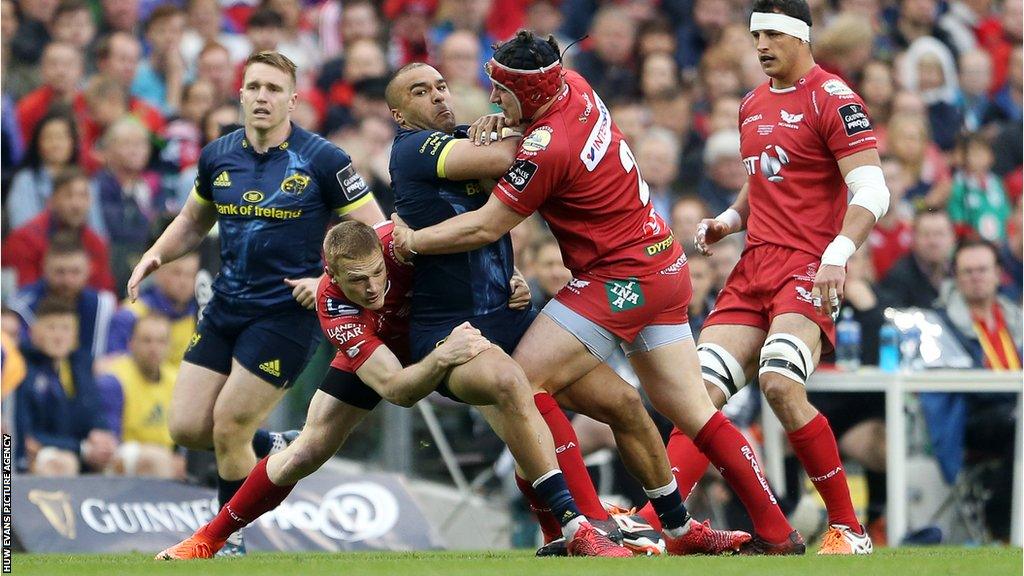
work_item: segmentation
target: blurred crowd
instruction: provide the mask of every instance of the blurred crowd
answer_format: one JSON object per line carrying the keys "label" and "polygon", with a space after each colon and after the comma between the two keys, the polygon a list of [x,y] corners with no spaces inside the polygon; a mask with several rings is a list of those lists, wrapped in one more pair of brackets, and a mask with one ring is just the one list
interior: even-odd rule
{"label": "blurred crowd", "polygon": [[[748,33],[748,5],[735,0],[0,0],[2,72],[3,315],[4,393],[13,398],[21,469],[53,474],[98,471],[181,477],[185,471],[166,430],[166,412],[177,366],[196,324],[195,279],[200,269],[217,271],[216,246],[161,268],[135,304],[121,300],[132,266],[189,195],[201,147],[239,124],[240,63],[253,51],[278,50],[298,64],[298,101],[292,120],[344,148],[387,214],[393,209],[388,162],[395,127],[383,98],[389,73],[410,61],[429,61],[448,79],[459,123],[496,111],[482,67],[496,43],[524,27],[557,37],[567,64],[590,80],[635,152],[655,206],[688,249],[693,289],[690,317],[696,334],[743,248],[743,237],[728,238],[708,258],[693,253],[691,240],[699,222],[728,208],[747,177],[739,154],[738,110],[741,96],[765,80]],[[878,363],[878,332],[885,306],[919,306],[943,311],[978,368],[1020,369],[1022,264],[1022,0],[811,0],[813,53],[820,66],[844,78],[870,107],[892,205],[849,266],[846,305],[863,327],[862,362]],[[517,266],[529,277],[536,303],[541,306],[570,279],[556,244],[536,217],[514,230]],[[975,311],[998,309],[998,322],[989,325]],[[864,408],[864,421],[879,416]]]}

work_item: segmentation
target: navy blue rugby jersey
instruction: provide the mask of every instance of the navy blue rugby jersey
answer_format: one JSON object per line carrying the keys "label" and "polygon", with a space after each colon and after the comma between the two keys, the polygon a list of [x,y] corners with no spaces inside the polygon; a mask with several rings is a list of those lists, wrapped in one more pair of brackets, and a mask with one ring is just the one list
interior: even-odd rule
{"label": "navy blue rugby jersey", "polygon": [[319,136],[292,124],[290,134],[286,141],[262,154],[256,153],[241,128],[204,146],[200,158],[193,194],[200,203],[215,206],[219,223],[222,267],[213,285],[216,294],[236,300],[263,306],[292,302],[292,288],[284,283],[285,278],[316,277],[322,272],[321,254],[323,238],[332,213],[343,215],[374,200],[372,194],[352,165],[350,157],[335,145]]}
{"label": "navy blue rugby jersey", "polygon": [[[445,255],[418,255],[415,259],[412,308],[412,322],[430,324],[462,320],[500,310],[506,307],[510,294],[509,281],[513,272],[513,254],[510,236],[506,234],[496,242],[470,252]],[[488,201],[489,193],[477,180],[455,181],[447,179],[444,172],[444,160],[456,140],[455,136],[436,131],[402,129],[394,140],[390,160],[390,170],[397,214],[413,229],[426,228],[462,213],[482,207]],[[459,129],[457,135],[465,138],[464,129]]]}

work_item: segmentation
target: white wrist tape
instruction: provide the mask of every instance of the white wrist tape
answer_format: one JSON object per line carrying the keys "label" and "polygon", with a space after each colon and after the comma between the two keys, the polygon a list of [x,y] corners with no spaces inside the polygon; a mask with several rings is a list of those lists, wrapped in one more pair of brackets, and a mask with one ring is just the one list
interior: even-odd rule
{"label": "white wrist tape", "polygon": [[734,208],[728,208],[716,217],[715,219],[725,224],[729,227],[730,233],[739,231],[742,227],[742,219],[739,213]]}
{"label": "white wrist tape", "polygon": [[810,42],[810,26],[805,22],[796,18],[784,14],[755,12],[751,14],[750,27],[751,32],[766,30],[777,31],[797,38],[805,42]]}
{"label": "white wrist tape", "polygon": [[832,265],[844,267],[851,256],[855,253],[857,248],[853,240],[845,236],[840,234],[826,247],[821,259],[821,265]]}
{"label": "white wrist tape", "polygon": [[890,201],[890,193],[886,185],[882,170],[879,166],[871,165],[857,166],[846,175],[845,181],[853,196],[849,204],[860,206],[870,211],[875,217],[876,221],[886,214]]}

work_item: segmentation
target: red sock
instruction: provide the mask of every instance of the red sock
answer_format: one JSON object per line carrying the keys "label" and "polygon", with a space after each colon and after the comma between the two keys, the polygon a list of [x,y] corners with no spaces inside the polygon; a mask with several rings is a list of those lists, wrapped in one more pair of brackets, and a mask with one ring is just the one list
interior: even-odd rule
{"label": "red sock", "polygon": [[553,397],[544,391],[534,396],[535,404],[550,430],[556,447],[556,454],[558,465],[564,476],[572,496],[578,508],[585,516],[598,520],[608,519],[608,515],[601,502],[583,460],[579,447],[579,441],[571,424]]}
{"label": "red sock", "polygon": [[216,540],[226,540],[232,533],[256,520],[263,514],[277,507],[293,489],[295,485],[278,486],[269,479],[266,468],[267,457],[258,462],[243,484],[227,504],[223,506],[217,515],[205,528],[206,534]]}
{"label": "red sock", "polygon": [[789,439],[794,451],[825,503],[828,513],[830,524],[843,524],[860,533],[861,526],[856,516],[835,438],[827,419],[823,414],[819,414],[800,429],[788,434]]}
{"label": "red sock", "polygon": [[[710,464],[709,460],[697,447],[692,440],[677,428],[673,428],[666,448],[672,472],[676,480],[681,497],[685,501]],[[651,526],[660,531],[661,527],[660,522],[652,506],[648,503],[638,512]]]}
{"label": "red sock", "polygon": [[694,439],[695,445],[705,453],[739,497],[751,518],[757,535],[769,542],[776,543],[785,541],[793,530],[778,506],[777,501],[761,471],[752,449],[744,437],[721,412],[716,412],[709,420]]}
{"label": "red sock", "polygon": [[544,538],[544,543],[546,544],[563,536],[561,525],[533,488],[532,483],[524,479],[517,474],[515,476],[516,483],[520,491],[526,498],[532,510],[540,525]]}

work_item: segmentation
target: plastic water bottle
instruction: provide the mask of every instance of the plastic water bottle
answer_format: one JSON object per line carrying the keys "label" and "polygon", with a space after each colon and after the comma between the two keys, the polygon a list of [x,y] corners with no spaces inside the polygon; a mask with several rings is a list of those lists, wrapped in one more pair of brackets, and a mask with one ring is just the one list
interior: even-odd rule
{"label": "plastic water bottle", "polygon": [[904,332],[900,341],[900,366],[903,371],[914,371],[921,368],[920,351],[921,332],[915,325]]}
{"label": "plastic water bottle", "polygon": [[890,322],[886,322],[880,330],[879,335],[879,367],[882,371],[891,372],[895,372],[899,369],[900,351],[899,347],[900,343],[900,331]]}
{"label": "plastic water bottle", "polygon": [[842,310],[841,319],[836,325],[836,366],[846,371],[856,371],[860,366],[861,338],[861,325],[853,316],[853,309],[848,307]]}

